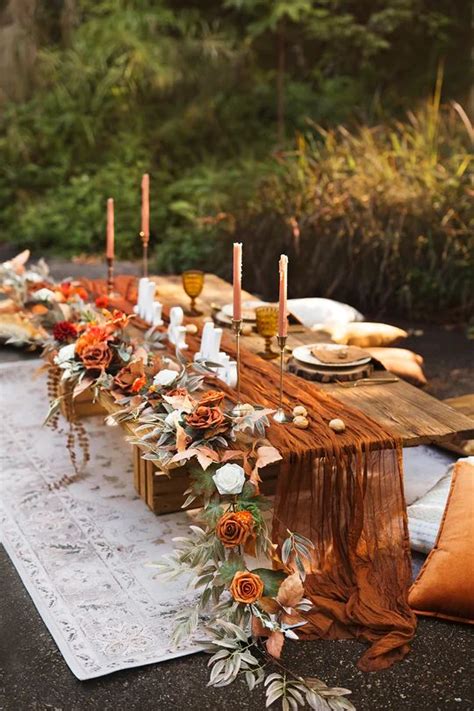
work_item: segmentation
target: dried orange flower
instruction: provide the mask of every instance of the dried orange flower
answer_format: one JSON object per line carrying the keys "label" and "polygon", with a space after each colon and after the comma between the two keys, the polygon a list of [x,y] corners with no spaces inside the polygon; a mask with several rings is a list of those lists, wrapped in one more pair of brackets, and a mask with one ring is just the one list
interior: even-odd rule
{"label": "dried orange flower", "polygon": [[235,601],[246,604],[250,604],[255,602],[263,596],[264,586],[262,579],[257,575],[248,571],[240,571],[235,574],[230,587],[230,592]]}
{"label": "dried orange flower", "polygon": [[218,521],[216,527],[216,534],[225,547],[234,547],[240,545],[244,545],[254,530],[254,519],[251,513],[247,511],[241,511],[237,512],[229,512],[222,515]]}

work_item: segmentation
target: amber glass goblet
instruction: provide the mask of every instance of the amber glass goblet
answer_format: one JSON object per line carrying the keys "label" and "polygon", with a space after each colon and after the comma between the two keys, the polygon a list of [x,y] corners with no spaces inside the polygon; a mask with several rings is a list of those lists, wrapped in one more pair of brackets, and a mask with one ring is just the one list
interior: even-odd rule
{"label": "amber glass goblet", "polygon": [[278,308],[273,306],[262,306],[255,309],[256,319],[256,326],[258,334],[265,339],[265,350],[258,354],[267,361],[278,357],[278,353],[273,351],[271,347],[272,338],[276,336],[278,328]]}
{"label": "amber glass goblet", "polygon": [[196,307],[196,299],[202,292],[204,285],[204,272],[199,270],[188,270],[182,273],[182,283],[184,291],[191,300],[190,309],[186,315],[195,316],[202,314]]}

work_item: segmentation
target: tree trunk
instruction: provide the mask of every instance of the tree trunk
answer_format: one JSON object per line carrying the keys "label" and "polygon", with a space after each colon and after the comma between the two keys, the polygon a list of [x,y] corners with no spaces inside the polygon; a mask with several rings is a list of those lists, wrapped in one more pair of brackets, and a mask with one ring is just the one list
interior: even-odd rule
{"label": "tree trunk", "polygon": [[283,22],[280,22],[277,33],[277,76],[276,80],[277,84],[277,140],[279,145],[283,145],[285,138],[285,64],[286,58],[285,31]]}
{"label": "tree trunk", "polygon": [[35,19],[35,14],[37,7],[37,0],[11,0],[7,3],[3,3],[0,12],[0,104],[9,100],[23,100],[29,95],[32,89],[37,48],[37,41]]}

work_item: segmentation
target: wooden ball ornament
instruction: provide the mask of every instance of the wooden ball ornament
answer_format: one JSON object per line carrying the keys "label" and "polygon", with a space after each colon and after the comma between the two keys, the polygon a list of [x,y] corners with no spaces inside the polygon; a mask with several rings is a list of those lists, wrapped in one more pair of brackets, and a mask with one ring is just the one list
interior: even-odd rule
{"label": "wooden ball ornament", "polygon": [[343,420],[338,418],[334,418],[336,419],[332,419],[329,423],[329,427],[334,431],[337,433],[341,433],[345,431],[346,427],[346,426]]}
{"label": "wooden ball ornament", "polygon": [[292,412],[294,417],[300,416],[307,417],[307,410],[304,406],[300,405],[298,405],[294,407]]}

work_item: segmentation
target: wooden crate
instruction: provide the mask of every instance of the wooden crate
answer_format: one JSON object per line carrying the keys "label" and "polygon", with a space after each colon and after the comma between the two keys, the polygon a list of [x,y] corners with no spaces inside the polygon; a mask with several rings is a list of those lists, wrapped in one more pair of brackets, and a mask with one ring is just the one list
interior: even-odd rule
{"label": "wooden crate", "polygon": [[[186,466],[176,468],[167,473],[157,468],[153,462],[142,459],[140,447],[133,445],[134,484],[137,492],[151,510],[157,514],[171,513],[181,510],[185,498],[184,493],[189,486],[189,473]],[[266,495],[271,495],[275,493],[277,477],[279,468],[277,464],[262,469],[260,473],[262,479],[261,490]],[[197,500],[191,504],[189,508],[197,508],[201,503]]]}
{"label": "wooden crate", "polygon": [[[143,453],[139,446],[133,444],[133,458],[134,486],[140,497],[155,514],[162,514],[176,512],[182,510],[182,505],[185,499],[184,493],[189,487],[189,472],[186,466],[178,467],[166,472],[160,469],[151,461],[142,458]],[[262,479],[261,490],[266,495],[274,494],[279,470],[279,463],[267,467],[259,472]],[[102,391],[99,396],[100,403],[108,413],[112,414],[119,409],[112,397],[106,392]],[[120,424],[126,435],[136,435],[133,423],[125,422]],[[197,508],[201,503],[197,500],[188,508]]]}
{"label": "wooden crate", "polygon": [[[95,415],[106,414],[106,411],[98,400],[94,401],[91,388],[88,388],[80,393],[74,400],[74,406],[76,417],[87,417]],[[64,400],[61,400],[60,409],[63,416],[67,418],[67,415]]]}

